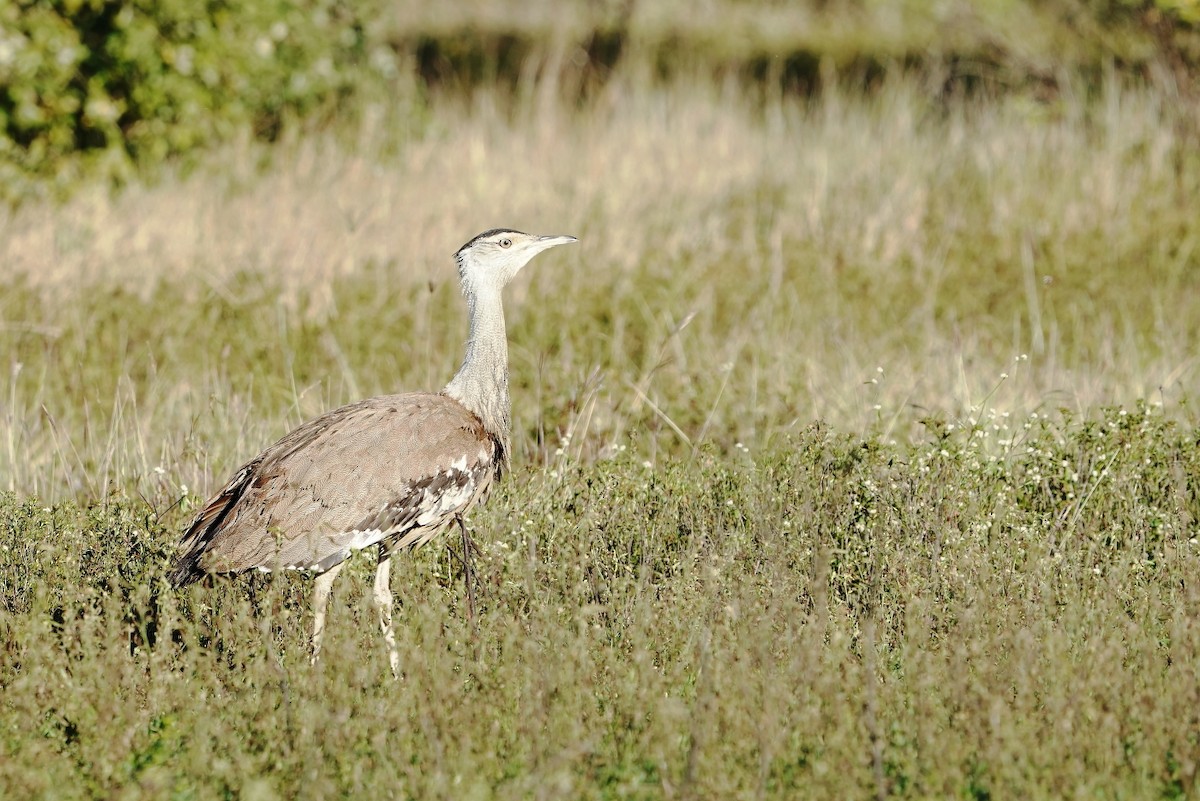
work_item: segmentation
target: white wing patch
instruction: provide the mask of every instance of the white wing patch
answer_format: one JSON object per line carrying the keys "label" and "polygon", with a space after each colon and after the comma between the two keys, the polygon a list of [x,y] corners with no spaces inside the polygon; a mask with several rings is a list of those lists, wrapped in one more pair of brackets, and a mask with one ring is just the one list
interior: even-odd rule
{"label": "white wing patch", "polygon": [[359,550],[379,542],[383,537],[385,533],[381,528],[367,528],[363,529],[356,529],[336,535],[331,538],[334,543],[340,546],[354,550]]}
{"label": "white wing patch", "polygon": [[452,481],[441,493],[432,492],[429,487],[424,490],[421,505],[422,512],[417,517],[418,526],[426,526],[434,524],[457,508],[467,503],[474,493],[475,483],[471,474],[462,471],[446,471]]}

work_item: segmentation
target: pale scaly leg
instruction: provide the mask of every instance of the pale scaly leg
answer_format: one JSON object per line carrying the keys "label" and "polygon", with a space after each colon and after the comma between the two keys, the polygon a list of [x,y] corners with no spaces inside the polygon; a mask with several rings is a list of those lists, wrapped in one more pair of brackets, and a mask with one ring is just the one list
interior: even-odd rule
{"label": "pale scaly leg", "polygon": [[326,609],[334,580],[346,562],[340,562],[325,572],[315,577],[312,602],[314,614],[312,641],[312,656],[311,660],[314,664],[319,656],[325,625]]}
{"label": "pale scaly leg", "polygon": [[475,576],[473,565],[473,554],[479,550],[467,532],[462,516],[458,515],[456,519],[461,533],[463,553],[462,559],[464,580],[467,596],[467,604],[468,620],[473,630],[477,635],[476,611],[474,590]]}
{"label": "pale scaly leg", "polygon": [[393,615],[393,595],[390,589],[390,556],[384,556],[381,550],[374,581],[373,602],[377,611],[383,635],[389,651],[389,663],[394,677],[399,679],[399,656],[394,635],[392,619]]}

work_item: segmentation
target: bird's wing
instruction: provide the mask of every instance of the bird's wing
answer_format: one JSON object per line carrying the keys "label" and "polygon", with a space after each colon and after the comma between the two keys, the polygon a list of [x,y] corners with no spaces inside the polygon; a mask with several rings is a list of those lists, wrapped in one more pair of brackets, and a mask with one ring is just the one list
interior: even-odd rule
{"label": "bird's wing", "polygon": [[498,445],[475,416],[453,400],[440,395],[417,393],[374,398],[337,409],[300,426],[236,472],[232,480],[199,512],[180,543],[181,554],[170,577],[175,584],[187,583],[205,573],[292,567],[324,570],[345,559],[351,549],[362,548],[413,527],[439,525],[469,505],[490,482],[499,458]]}

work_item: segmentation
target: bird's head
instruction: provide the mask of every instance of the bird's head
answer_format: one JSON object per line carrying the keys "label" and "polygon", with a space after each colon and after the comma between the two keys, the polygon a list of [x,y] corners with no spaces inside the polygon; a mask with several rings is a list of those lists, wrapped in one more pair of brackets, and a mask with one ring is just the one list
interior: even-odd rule
{"label": "bird's head", "polygon": [[455,255],[464,289],[477,291],[485,287],[503,288],[536,254],[552,247],[577,241],[575,237],[562,235],[556,236],[533,235],[509,229],[492,229],[476,236],[461,247]]}

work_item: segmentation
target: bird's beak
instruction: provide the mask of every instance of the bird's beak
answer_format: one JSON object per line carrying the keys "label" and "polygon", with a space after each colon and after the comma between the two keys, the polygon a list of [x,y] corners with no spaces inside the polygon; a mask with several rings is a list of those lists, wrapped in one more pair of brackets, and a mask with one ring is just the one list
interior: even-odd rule
{"label": "bird's beak", "polygon": [[564,235],[549,235],[545,236],[539,236],[537,241],[543,250],[554,246],[576,242],[577,238],[572,236]]}

